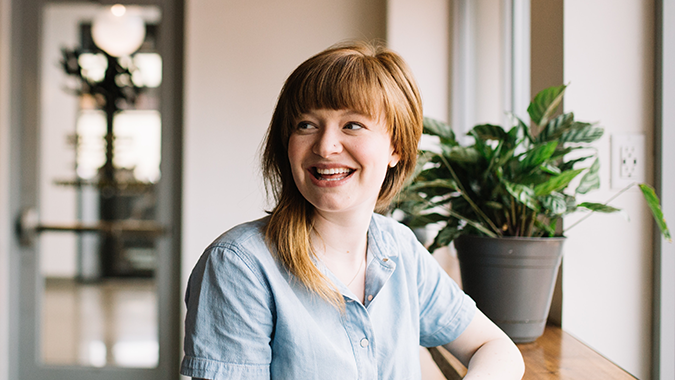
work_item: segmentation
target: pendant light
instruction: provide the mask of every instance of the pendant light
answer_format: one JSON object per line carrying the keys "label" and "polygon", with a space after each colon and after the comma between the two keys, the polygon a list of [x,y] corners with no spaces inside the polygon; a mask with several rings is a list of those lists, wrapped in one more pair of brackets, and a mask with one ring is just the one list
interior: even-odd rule
{"label": "pendant light", "polygon": [[110,7],[106,7],[105,10],[96,16],[92,23],[92,37],[96,45],[105,52],[114,57],[128,56],[138,50],[145,38],[145,24],[142,18],[129,11],[124,5],[117,4]]}

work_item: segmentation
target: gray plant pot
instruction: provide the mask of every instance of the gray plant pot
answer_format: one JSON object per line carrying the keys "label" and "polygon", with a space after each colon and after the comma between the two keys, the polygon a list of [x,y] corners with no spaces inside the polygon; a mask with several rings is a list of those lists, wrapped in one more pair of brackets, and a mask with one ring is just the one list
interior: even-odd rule
{"label": "gray plant pot", "polygon": [[534,341],[543,334],[550,306],[562,254],[562,248],[565,238],[494,238],[464,235],[454,241],[458,255],[464,291],[476,301],[478,308],[502,329],[514,342],[521,343]]}

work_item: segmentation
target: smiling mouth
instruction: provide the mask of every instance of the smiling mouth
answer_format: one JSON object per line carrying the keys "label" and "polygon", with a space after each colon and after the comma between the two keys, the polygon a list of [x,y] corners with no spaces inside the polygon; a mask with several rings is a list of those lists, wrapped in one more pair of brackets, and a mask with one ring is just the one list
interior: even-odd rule
{"label": "smiling mouth", "polygon": [[322,169],[314,167],[316,168],[312,168],[312,173],[315,178],[319,180],[328,181],[338,181],[346,178],[350,176],[355,170],[347,168],[340,168]]}

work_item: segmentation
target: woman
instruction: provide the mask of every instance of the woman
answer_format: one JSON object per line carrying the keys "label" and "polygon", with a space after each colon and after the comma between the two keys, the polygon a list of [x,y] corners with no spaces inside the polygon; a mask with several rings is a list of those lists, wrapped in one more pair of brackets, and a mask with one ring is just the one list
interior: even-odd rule
{"label": "woman", "polygon": [[268,217],[232,228],[209,246],[192,271],[186,294],[187,305],[185,355],[180,373],[197,379],[420,379],[419,347],[444,345],[470,368],[465,379],[521,379],[523,372],[522,357],[513,343],[474,306],[406,227],[373,211],[384,211],[415,166],[417,146],[422,130],[422,108],[419,93],[408,67],[398,55],[383,48],[357,43],[332,47],[302,63],[290,76],[283,87],[267,135],[262,159],[265,181],[277,204]]}

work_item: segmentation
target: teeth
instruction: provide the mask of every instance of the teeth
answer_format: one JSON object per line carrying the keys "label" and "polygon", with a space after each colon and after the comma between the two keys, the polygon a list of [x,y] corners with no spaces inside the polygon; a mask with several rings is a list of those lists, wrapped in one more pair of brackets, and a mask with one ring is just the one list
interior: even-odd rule
{"label": "teeth", "polygon": [[332,175],[336,174],[349,173],[350,169],[345,168],[329,169],[321,169],[317,168],[316,170],[318,174],[323,175]]}

